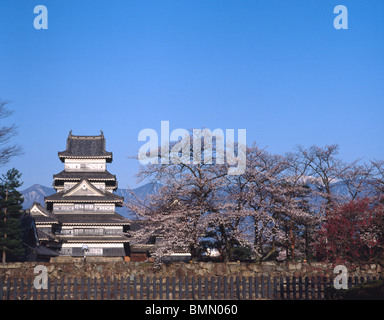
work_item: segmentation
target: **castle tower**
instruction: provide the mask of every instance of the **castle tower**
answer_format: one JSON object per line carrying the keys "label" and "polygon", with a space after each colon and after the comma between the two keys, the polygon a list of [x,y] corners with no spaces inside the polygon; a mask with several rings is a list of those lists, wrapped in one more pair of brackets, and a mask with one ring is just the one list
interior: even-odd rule
{"label": "castle tower", "polygon": [[103,133],[96,136],[74,136],[70,131],[67,141],[66,150],[58,153],[59,158],[64,164],[64,170],[54,176],[53,186],[58,193],[45,197],[45,208],[35,203],[29,210],[35,219],[39,240],[43,244],[59,253],[58,255],[77,256],[125,256],[128,239],[125,233],[129,227],[129,221],[115,212],[116,206],[121,207],[123,203],[123,198],[112,193],[117,189],[116,177],[107,171],[107,163],[112,163],[112,153],[105,150],[105,139]]}

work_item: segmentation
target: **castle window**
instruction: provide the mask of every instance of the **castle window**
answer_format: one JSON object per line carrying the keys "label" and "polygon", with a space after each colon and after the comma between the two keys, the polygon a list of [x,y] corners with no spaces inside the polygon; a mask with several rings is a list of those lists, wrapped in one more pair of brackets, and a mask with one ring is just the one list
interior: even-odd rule
{"label": "castle window", "polygon": [[74,206],[75,210],[86,211],[94,211],[94,204],[92,204],[76,203]]}

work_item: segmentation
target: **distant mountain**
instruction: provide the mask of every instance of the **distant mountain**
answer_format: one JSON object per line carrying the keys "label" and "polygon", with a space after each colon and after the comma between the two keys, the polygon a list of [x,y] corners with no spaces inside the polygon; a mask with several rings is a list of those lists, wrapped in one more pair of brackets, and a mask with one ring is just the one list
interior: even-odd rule
{"label": "distant mountain", "polygon": [[[26,209],[30,207],[35,201],[43,205],[44,205],[44,197],[51,195],[57,192],[54,190],[56,189],[43,186],[38,184],[35,184],[30,187],[20,192],[23,194],[24,198],[23,208]],[[136,194],[139,199],[144,199],[145,197],[158,191],[162,184],[157,183],[153,183],[151,182],[131,190]],[[333,191],[340,196],[349,197],[348,191],[344,184],[340,182],[333,183]],[[125,201],[132,198],[132,196],[129,189],[122,189],[118,188],[114,194],[124,197]],[[116,208],[116,212],[129,219],[136,219],[136,217],[132,216],[124,206],[120,208]],[[372,188],[367,185],[366,194],[367,196],[371,195],[373,191]],[[311,188],[316,189],[315,185],[308,183]],[[320,201],[317,197],[313,201]]]}
{"label": "distant mountain", "polygon": [[24,209],[31,207],[34,202],[37,202],[41,204],[44,204],[44,197],[56,193],[56,190],[53,188],[46,187],[42,185],[36,184],[35,184],[30,187],[22,191],[20,191],[24,197],[23,208]]}
{"label": "distant mountain", "polygon": [[[35,201],[43,205],[44,205],[44,197],[54,194],[57,191],[53,188],[49,188],[39,184],[35,184],[30,187],[24,190],[20,191],[24,198],[23,209],[27,209],[32,206]],[[138,198],[144,199],[146,196],[155,192],[160,188],[160,184],[151,182],[144,185],[136,188],[132,190]],[[124,197],[125,200],[130,199],[132,196],[129,189],[117,189],[115,193],[117,195]],[[129,219],[134,219],[135,217],[131,216],[126,207],[122,207],[120,208],[116,208],[116,212]]]}
{"label": "distant mountain", "polygon": [[[145,197],[156,192],[161,186],[160,184],[151,182],[139,187],[132,189],[132,190],[136,196],[140,199],[145,199]],[[122,189],[118,188],[115,192],[115,194],[124,197],[125,202],[133,197],[130,190],[128,189]],[[132,216],[131,214],[125,206],[122,206],[124,207],[116,208],[116,212],[125,217],[129,219],[137,219],[137,217],[136,216]]]}
{"label": "distant mountain", "polygon": [[[158,191],[161,186],[159,183],[155,183],[151,182],[136,188],[132,190],[136,195],[138,197],[142,199],[143,199],[149,194],[151,194]],[[131,193],[129,189],[120,189],[118,188],[115,193],[117,195],[122,196],[126,199],[130,198],[132,197]]]}

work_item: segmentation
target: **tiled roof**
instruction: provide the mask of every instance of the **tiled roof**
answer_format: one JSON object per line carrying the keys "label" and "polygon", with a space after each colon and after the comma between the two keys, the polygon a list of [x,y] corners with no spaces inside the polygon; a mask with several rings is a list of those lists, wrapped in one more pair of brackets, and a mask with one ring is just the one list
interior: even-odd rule
{"label": "tiled roof", "polygon": [[98,180],[116,180],[116,176],[112,174],[107,171],[95,172],[69,172],[64,170],[59,173],[53,176],[54,179],[61,180],[72,180],[79,181],[77,180],[87,179],[91,181]]}
{"label": "tiled roof", "polygon": [[116,213],[103,214],[85,213],[82,214],[78,213],[60,214],[56,213],[55,216],[61,223],[66,224],[100,224],[98,225],[106,224],[111,225],[109,224],[120,225],[129,225],[130,221],[127,219]]}
{"label": "tiled roof", "polygon": [[45,197],[45,201],[48,202],[89,202],[94,203],[107,202],[111,202],[122,205],[123,199],[123,197],[121,197],[107,191],[106,192],[105,191],[103,196],[76,196],[76,195],[64,197],[65,191],[61,191],[57,193],[50,196]]}
{"label": "tiled roof", "polygon": [[30,245],[25,244],[26,247],[33,252],[38,254],[39,256],[43,256],[54,257],[59,255],[58,253],[48,248],[43,245],[30,246]]}
{"label": "tiled roof", "polygon": [[40,224],[45,223],[49,224],[58,223],[57,219],[51,217],[47,217],[42,215],[33,215],[33,217],[35,221],[36,224]]}
{"label": "tiled roof", "polygon": [[53,234],[45,232],[39,228],[37,227],[36,229],[38,238],[41,242],[42,240],[47,241],[52,241],[56,240],[56,238]]}
{"label": "tiled roof", "polygon": [[[37,223],[58,223],[57,219],[55,218],[51,212],[47,210],[39,203],[35,202],[27,211],[34,219],[36,224]],[[41,213],[35,211],[31,212],[31,210],[35,205],[39,211],[40,209]]]}
{"label": "tiled roof", "polygon": [[96,136],[76,136],[71,134],[70,131],[67,141],[67,145],[66,150],[58,153],[58,154],[61,159],[67,157],[91,157],[112,158],[112,153],[105,150],[105,139],[103,134]]}
{"label": "tiled roof", "polygon": [[[83,179],[78,183],[70,189],[61,191],[49,196],[44,197],[45,202],[90,202],[94,203],[107,202],[112,202],[119,206],[123,204],[124,197],[119,196],[112,193],[111,192],[98,189],[90,183],[87,183],[87,179]],[[86,183],[88,187],[95,192],[96,196],[94,195],[71,195],[72,192],[82,184],[82,183]]]}
{"label": "tiled roof", "polygon": [[36,253],[41,256],[57,256],[60,255],[56,252],[42,245],[38,245],[35,249]]}

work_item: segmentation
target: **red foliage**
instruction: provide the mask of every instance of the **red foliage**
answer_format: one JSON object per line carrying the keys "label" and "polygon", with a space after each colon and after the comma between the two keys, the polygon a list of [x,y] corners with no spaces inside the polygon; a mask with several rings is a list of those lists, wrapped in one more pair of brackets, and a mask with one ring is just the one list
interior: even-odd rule
{"label": "red foliage", "polygon": [[318,259],[336,262],[376,262],[384,259],[384,240],[383,236],[384,230],[384,206],[373,199],[366,198],[353,201],[333,209],[328,214],[326,220],[319,231],[319,240],[316,246],[316,250]]}

